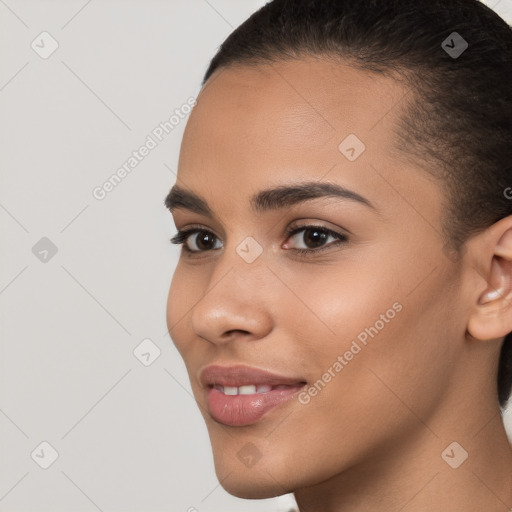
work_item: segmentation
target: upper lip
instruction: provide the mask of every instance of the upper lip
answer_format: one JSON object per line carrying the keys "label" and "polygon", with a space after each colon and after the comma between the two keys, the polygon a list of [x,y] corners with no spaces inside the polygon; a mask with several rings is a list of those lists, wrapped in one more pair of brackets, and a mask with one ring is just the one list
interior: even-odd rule
{"label": "upper lip", "polygon": [[200,381],[204,387],[210,387],[216,385],[237,387],[247,385],[261,385],[263,384],[272,386],[285,385],[295,386],[305,384],[305,381],[299,378],[283,376],[253,367],[242,365],[229,366],[209,365],[202,369],[200,373]]}

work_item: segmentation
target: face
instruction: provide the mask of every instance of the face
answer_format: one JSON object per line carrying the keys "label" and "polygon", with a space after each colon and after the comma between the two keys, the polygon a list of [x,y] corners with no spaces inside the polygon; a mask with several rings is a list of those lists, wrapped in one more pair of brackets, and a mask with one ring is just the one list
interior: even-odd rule
{"label": "face", "polygon": [[[393,150],[395,125],[410,91],[391,79],[318,59],[307,59],[217,71],[204,87],[188,122],[181,147],[177,186],[202,198],[210,211],[195,209],[181,197],[171,210],[178,230],[199,229],[187,237],[170,288],[166,318],[170,334],[186,365],[193,392],[210,434],[217,475],[226,491],[243,498],[267,498],[325,481],[367,461],[379,462],[396,445],[421,433],[423,426],[416,417],[427,418],[443,400],[453,372],[453,361],[462,346],[465,327],[460,301],[460,277],[443,250],[441,227],[443,185]],[[341,194],[326,193],[325,184],[337,186]],[[282,191],[308,183],[302,193]],[[281,193],[260,194],[280,186]],[[221,367],[209,373],[209,365]]]}

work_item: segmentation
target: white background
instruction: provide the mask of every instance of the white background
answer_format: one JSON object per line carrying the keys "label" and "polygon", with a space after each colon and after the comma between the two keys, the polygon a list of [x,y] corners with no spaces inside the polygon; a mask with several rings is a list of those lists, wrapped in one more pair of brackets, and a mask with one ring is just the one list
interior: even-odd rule
{"label": "white background", "polygon": [[[265,1],[261,0],[0,1],[0,152],[1,158],[0,215],[2,258],[0,268],[1,353],[0,390],[0,512],[118,511],[186,511],[193,507],[199,512],[264,511],[286,510],[281,500],[247,501],[228,496],[216,479],[206,428],[191,394],[186,370],[168,335],[165,320],[166,293],[180,252],[167,241],[176,231],[162,201],[175,180],[179,147],[186,121],[182,121],[102,200],[95,199],[91,191],[102,184],[145,142],[147,136],[190,97],[196,97],[208,62],[227,35]],[[132,352],[146,338],[161,354],[147,367]],[[56,52],[44,59],[31,47],[33,41],[48,52],[52,41],[38,36],[46,30],[58,44]],[[512,18],[512,0],[493,1],[488,3],[510,22]],[[53,257],[43,245],[37,258],[32,249],[45,236],[58,249]],[[47,470],[36,464],[51,460],[45,440],[58,452],[58,457]]]}

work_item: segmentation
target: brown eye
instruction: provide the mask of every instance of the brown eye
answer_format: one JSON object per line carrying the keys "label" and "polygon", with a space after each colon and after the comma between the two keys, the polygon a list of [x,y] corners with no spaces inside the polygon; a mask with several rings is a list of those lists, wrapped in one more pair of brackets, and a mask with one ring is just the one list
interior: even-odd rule
{"label": "brown eye", "polygon": [[[171,239],[171,243],[176,244],[183,244],[183,248],[186,252],[193,253],[203,252],[217,249],[220,247],[215,247],[214,241],[218,238],[214,234],[207,230],[203,229],[190,229],[188,230],[180,231]],[[190,238],[191,243],[188,243]],[[195,235],[199,235],[196,238]]]}
{"label": "brown eye", "polygon": [[[289,229],[286,234],[286,241],[292,238],[296,238],[296,244],[300,245],[302,243],[306,247],[291,248],[295,252],[301,254],[315,253],[346,242],[348,241],[347,236],[321,226],[308,225]],[[214,244],[221,241],[213,233],[206,229],[192,228],[187,230],[179,231],[170,241],[175,244],[182,244],[185,251],[189,253],[199,253],[217,250],[221,247]],[[286,249],[290,248],[288,242],[284,245]],[[327,244],[330,238],[332,242]]]}
{"label": "brown eye", "polygon": [[199,231],[193,234],[198,236],[196,238],[192,237],[190,239],[193,245],[195,244],[196,248],[190,249],[190,245],[189,248],[190,250],[195,251],[211,250],[215,248],[214,245],[215,236],[210,233],[206,231]]}
{"label": "brown eye", "polygon": [[[333,231],[324,227],[311,225],[292,228],[287,234],[290,239],[295,239],[297,245],[303,244],[305,246],[292,249],[299,253],[313,253],[347,241],[349,240],[346,235]],[[326,244],[330,239],[334,240],[333,243]],[[287,249],[290,245],[288,242],[285,244]]]}

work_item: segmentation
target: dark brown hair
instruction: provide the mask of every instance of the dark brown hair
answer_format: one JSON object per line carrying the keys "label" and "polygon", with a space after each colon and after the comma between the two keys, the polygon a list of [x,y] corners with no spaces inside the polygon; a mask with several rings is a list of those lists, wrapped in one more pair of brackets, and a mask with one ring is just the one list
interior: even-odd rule
{"label": "dark brown hair", "polygon": [[[445,244],[459,256],[467,239],[512,213],[512,201],[506,197],[505,190],[512,185],[512,31],[510,26],[492,10],[476,0],[273,0],[252,15],[225,40],[210,63],[203,79],[203,86],[216,70],[234,65],[254,65],[307,56],[323,56],[342,60],[361,69],[405,80],[413,92],[413,100],[405,104],[396,132],[396,145],[401,155],[412,157],[433,174],[444,179],[447,187],[446,213],[443,228]],[[504,407],[512,389],[512,333],[506,336],[501,351],[497,373],[498,402]],[[449,51],[453,48],[464,48],[459,44],[463,39],[469,46],[460,54]]]}

